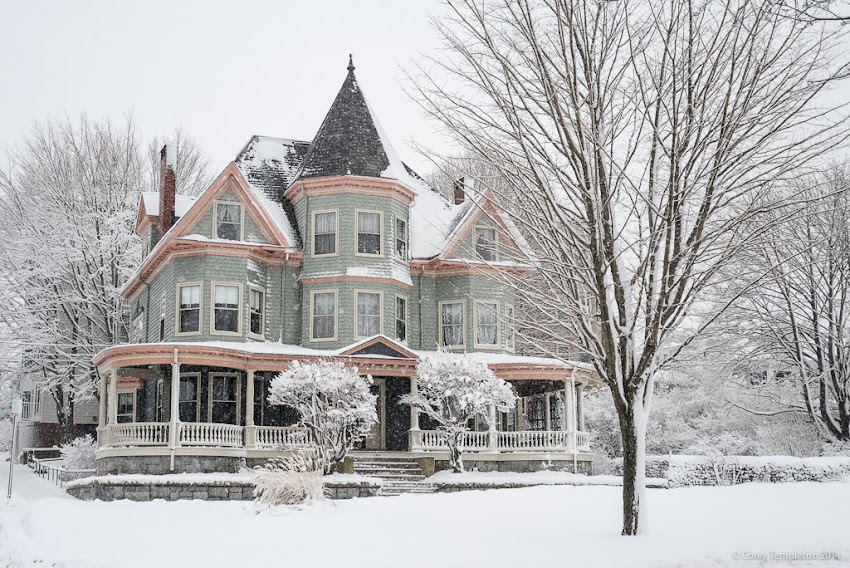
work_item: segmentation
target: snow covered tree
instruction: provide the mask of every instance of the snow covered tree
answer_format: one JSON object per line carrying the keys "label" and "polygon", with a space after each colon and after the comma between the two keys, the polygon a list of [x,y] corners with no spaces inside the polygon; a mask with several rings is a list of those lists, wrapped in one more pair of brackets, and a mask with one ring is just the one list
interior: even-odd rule
{"label": "snow covered tree", "polygon": [[450,464],[454,472],[463,472],[462,452],[464,434],[468,431],[470,421],[478,416],[490,421],[490,406],[500,411],[509,411],[515,407],[516,397],[510,385],[505,381],[495,376],[484,361],[472,354],[452,354],[442,350],[433,355],[427,356],[420,361],[417,371],[417,393],[401,397],[400,403],[412,406],[438,424],[438,430],[444,432],[447,445],[449,449]]}
{"label": "snow covered tree", "polygon": [[298,411],[301,424],[308,429],[325,475],[333,473],[355,444],[365,438],[373,424],[377,422],[376,396],[370,393],[371,375],[360,376],[356,367],[347,366],[343,363],[326,361],[304,362],[295,360],[288,370],[275,377],[271,382],[268,400],[270,404],[288,406]]}
{"label": "snow covered tree", "polygon": [[588,353],[599,376],[609,388],[617,411],[624,451],[623,535],[639,534],[645,493],[645,440],[655,378],[712,321],[710,317],[693,326],[689,313],[718,283],[717,272],[764,230],[754,221],[770,206],[774,182],[793,176],[844,138],[846,119],[831,112],[837,102],[818,97],[846,68],[839,54],[842,27],[790,18],[776,0],[638,2],[591,0],[447,0],[447,13],[436,22],[447,48],[420,66],[415,89],[422,107],[451,133],[464,149],[500,171],[508,186],[498,191],[502,205],[524,234],[539,261],[539,285],[516,289],[548,316],[536,323],[539,333]]}
{"label": "snow covered tree", "polygon": [[175,183],[177,193],[192,196],[197,196],[207,189],[214,179],[211,156],[201,148],[196,139],[180,128],[176,128],[169,136],[157,136],[150,140],[147,147],[148,191],[159,192],[161,162],[160,155],[162,147],[166,144],[174,145],[178,149],[175,167]]}

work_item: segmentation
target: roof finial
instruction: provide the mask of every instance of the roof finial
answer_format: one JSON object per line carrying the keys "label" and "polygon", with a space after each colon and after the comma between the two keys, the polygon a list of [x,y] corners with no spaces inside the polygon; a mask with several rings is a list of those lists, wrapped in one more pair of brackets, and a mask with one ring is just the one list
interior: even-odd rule
{"label": "roof finial", "polygon": [[350,73],[354,71],[355,67],[354,67],[352,54],[349,54],[349,63],[347,69],[349,72]]}

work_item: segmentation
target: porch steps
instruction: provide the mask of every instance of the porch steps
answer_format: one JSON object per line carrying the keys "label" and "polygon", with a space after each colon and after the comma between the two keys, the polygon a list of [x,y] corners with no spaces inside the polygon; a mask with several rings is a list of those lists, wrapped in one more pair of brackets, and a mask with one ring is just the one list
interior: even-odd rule
{"label": "porch steps", "polygon": [[424,481],[426,477],[415,459],[409,459],[397,457],[367,457],[355,457],[353,461],[354,473],[362,475],[380,478],[383,483],[378,495],[393,496],[407,493],[424,494],[434,493],[437,489],[435,485]]}

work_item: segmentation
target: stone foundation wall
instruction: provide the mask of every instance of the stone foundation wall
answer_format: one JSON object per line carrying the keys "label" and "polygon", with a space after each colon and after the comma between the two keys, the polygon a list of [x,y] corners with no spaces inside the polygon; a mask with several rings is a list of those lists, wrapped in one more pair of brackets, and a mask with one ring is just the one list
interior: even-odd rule
{"label": "stone foundation wall", "polygon": [[164,455],[153,456],[128,456],[99,458],[96,462],[97,475],[132,474],[148,474],[159,475],[175,473],[236,473],[246,465],[244,458],[217,456],[175,456],[175,468],[171,471],[170,464],[170,456]]}
{"label": "stone foundation wall", "polygon": [[[527,473],[539,471],[560,471],[573,472],[573,462],[565,460],[550,461],[546,460],[480,460],[464,458],[463,463],[466,471],[496,472],[508,472]],[[578,461],[576,473],[590,475],[592,474],[592,461]],[[449,470],[450,466],[448,460],[435,460],[435,471]]]}
{"label": "stone foundation wall", "polygon": [[151,485],[145,484],[118,484],[98,483],[94,484],[68,487],[67,492],[78,499],[90,501],[98,499],[104,501],[111,501],[125,499],[136,501],[150,501],[154,499],[161,499],[169,501],[184,499],[190,500],[194,499],[214,501],[225,501],[230,500],[245,501],[253,499],[253,485],[247,484],[214,485],[186,484]]}

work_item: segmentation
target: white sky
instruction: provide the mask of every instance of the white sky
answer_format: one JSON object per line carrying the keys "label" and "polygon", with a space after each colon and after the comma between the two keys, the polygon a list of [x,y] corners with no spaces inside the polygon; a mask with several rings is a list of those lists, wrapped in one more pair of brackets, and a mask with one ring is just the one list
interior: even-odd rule
{"label": "white sky", "polygon": [[383,126],[402,158],[417,169],[428,170],[427,162],[406,144],[411,140],[441,149],[442,141],[401,87],[405,80],[402,68],[420,54],[438,49],[438,39],[426,16],[441,9],[436,0],[282,0],[178,2],[157,1],[35,1],[5,2],[0,23],[0,157],[23,138],[34,120],[64,113],[75,119],[82,111],[97,119],[109,116],[119,120],[126,111],[132,111],[145,136],[167,134],[180,125],[213,156],[215,169],[223,169],[253,134],[311,140],[345,78],[349,52],[354,54],[357,78]]}

